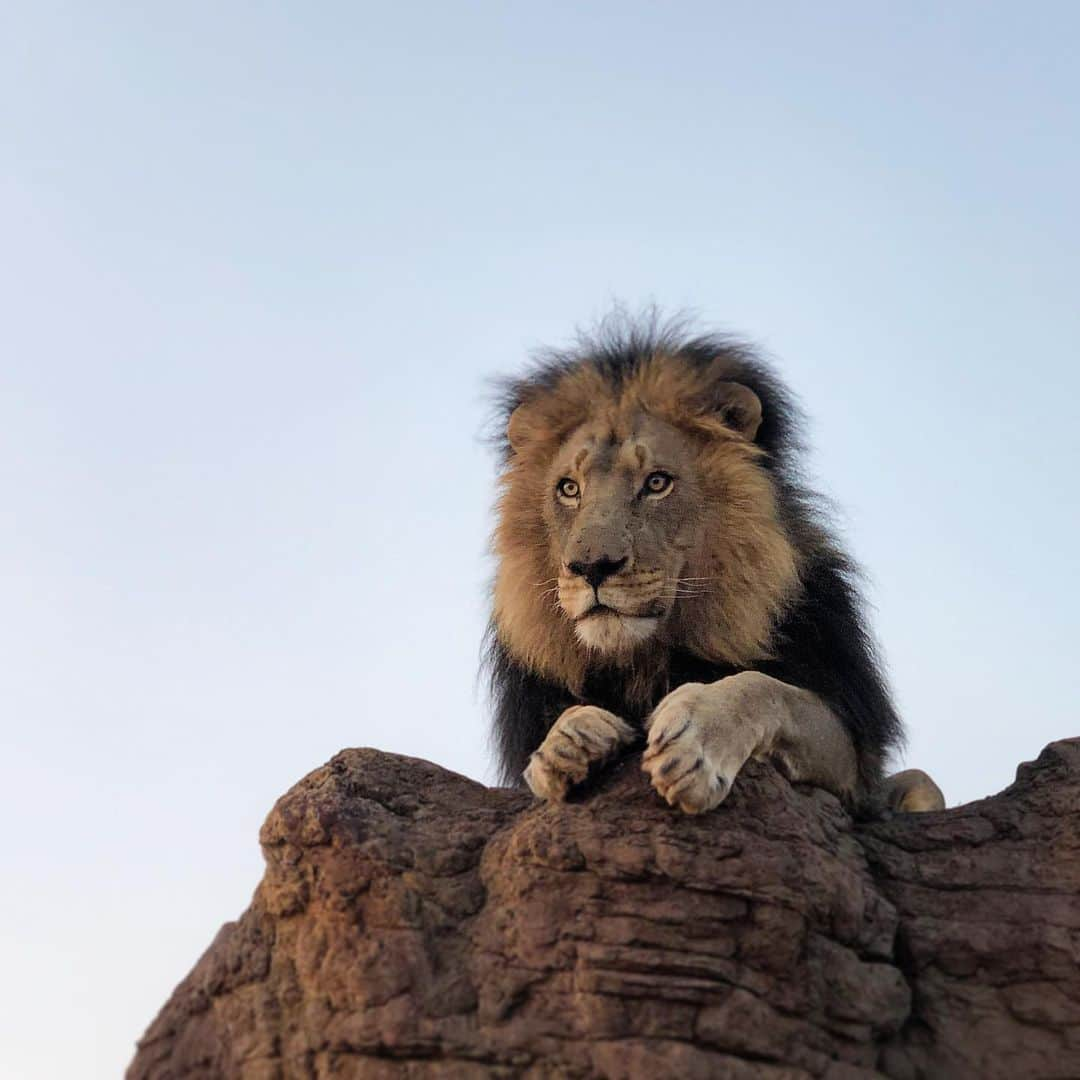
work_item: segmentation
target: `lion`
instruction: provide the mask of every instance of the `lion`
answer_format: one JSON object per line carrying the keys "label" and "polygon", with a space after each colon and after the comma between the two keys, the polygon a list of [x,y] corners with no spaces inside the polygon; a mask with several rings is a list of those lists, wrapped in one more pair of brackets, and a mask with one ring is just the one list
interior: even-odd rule
{"label": "lion", "polygon": [[769,758],[790,780],[822,786],[856,810],[928,811],[945,808],[942,793],[927,774],[913,769],[884,779],[883,764],[903,733],[868,627],[855,566],[832,534],[822,501],[801,483],[799,413],[779,377],[748,346],[725,336],[687,332],[679,322],[615,317],[569,350],[544,352],[529,375],[504,381],[499,410],[501,477],[493,546],[497,562],[487,654],[494,710],[494,738],[503,782],[527,785],[539,799],[563,800],[600,765],[643,743],[642,766],[660,797],[687,814],[707,813],[726,799],[741,768],[751,758]]}

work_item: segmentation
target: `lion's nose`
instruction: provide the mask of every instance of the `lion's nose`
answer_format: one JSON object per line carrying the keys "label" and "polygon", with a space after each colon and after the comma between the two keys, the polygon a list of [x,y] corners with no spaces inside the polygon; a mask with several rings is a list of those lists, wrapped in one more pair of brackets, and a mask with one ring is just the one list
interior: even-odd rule
{"label": "lion's nose", "polygon": [[604,557],[589,562],[579,561],[570,562],[567,567],[570,572],[585,579],[594,589],[599,587],[604,580],[617,572],[625,566],[628,560],[625,556],[617,560]]}

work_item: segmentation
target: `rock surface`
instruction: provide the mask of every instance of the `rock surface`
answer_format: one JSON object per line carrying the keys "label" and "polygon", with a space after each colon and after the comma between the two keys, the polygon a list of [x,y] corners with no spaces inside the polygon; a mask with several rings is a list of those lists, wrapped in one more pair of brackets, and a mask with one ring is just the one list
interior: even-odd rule
{"label": "rock surface", "polygon": [[560,806],[539,805],[523,792],[489,789],[427,763],[369,750],[345,750],[278,800],[261,833],[268,869],[246,914],[226,926],[151,1025],[128,1072],[129,1080],[228,1077],[713,1077],[752,1078],[1080,1077],[1080,739],[1054,743],[1001,795],[944,812],[858,825],[822,790],[792,787],[767,764],[749,765],[726,804],[704,818],[685,818],[659,802],[631,759],[605,775],[581,800]]}

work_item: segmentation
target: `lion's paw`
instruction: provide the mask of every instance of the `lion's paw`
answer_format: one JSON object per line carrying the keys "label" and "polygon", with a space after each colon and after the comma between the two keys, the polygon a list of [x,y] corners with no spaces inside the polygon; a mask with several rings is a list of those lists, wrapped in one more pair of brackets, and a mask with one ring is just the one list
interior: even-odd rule
{"label": "lion's paw", "polygon": [[575,706],[562,713],[538,749],[534,752],[524,773],[524,779],[534,794],[540,798],[557,801],[565,799],[570,787],[583,781],[592,765],[608,759],[622,746],[634,740],[634,729],[615,714],[595,706]]}
{"label": "lion's paw", "polygon": [[741,687],[724,685],[735,679],[710,684],[685,684],[664,698],[654,711],[648,723],[648,739],[641,766],[650,777],[653,787],[670,804],[689,814],[699,814],[713,809],[726,798],[739,771],[760,744],[761,734],[757,724],[743,720]]}

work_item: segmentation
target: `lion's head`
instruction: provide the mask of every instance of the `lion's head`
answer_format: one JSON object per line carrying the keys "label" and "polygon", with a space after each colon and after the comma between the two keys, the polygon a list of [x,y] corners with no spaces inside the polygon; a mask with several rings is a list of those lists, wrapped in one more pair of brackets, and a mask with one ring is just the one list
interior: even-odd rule
{"label": "lion's head", "polygon": [[690,343],[673,349],[656,339],[632,364],[605,365],[603,353],[545,366],[538,375],[512,385],[508,396],[507,449],[495,544],[498,561],[493,625],[500,641],[527,668],[573,689],[581,686],[591,665],[641,667],[649,658],[676,646],[712,662],[744,666],[768,656],[773,628],[798,588],[800,559],[782,514],[776,479],[760,435],[782,422],[749,384],[760,372],[738,348]]}

